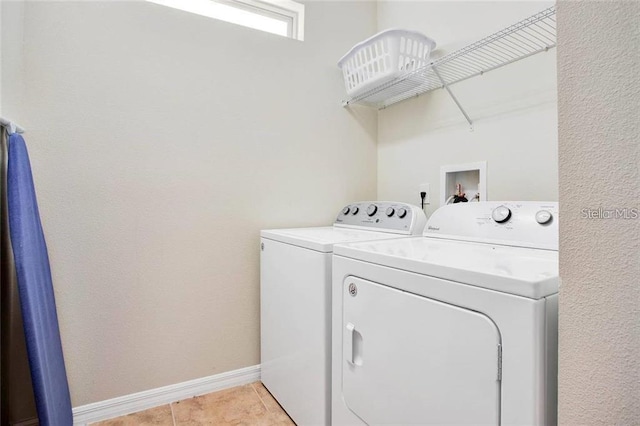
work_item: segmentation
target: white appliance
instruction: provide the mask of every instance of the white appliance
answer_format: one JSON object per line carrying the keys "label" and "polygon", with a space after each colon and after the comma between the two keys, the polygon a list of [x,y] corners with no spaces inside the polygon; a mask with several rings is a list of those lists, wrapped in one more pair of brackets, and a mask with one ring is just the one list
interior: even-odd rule
{"label": "white appliance", "polygon": [[293,420],[300,426],[313,425],[329,425],[331,405],[330,391],[331,337],[331,277],[333,244],[345,242],[394,239],[421,234],[427,219],[419,207],[402,203],[390,202],[362,202],[348,205],[339,213],[333,226],[323,227],[271,230],[262,230],[261,238],[261,380]]}
{"label": "white appliance", "polygon": [[556,425],[558,248],[558,205],[552,202],[479,202],[444,206],[431,215],[422,237],[335,245],[333,262],[332,367],[332,425]]}

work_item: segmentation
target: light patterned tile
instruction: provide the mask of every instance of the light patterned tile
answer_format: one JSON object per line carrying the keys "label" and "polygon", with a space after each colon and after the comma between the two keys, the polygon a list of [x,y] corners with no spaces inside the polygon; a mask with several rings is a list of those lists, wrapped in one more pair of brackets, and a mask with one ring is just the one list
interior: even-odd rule
{"label": "light patterned tile", "polygon": [[172,404],[176,425],[184,426],[189,425],[243,425],[252,426],[258,424],[259,420],[268,417],[269,413],[251,385],[246,385],[225,390],[180,401]]}
{"label": "light patterned tile", "polygon": [[218,426],[295,426],[295,424],[260,381],[250,384],[184,400],[178,402],[129,415],[93,424],[92,426],[143,426],[152,425],[173,426],[175,421],[175,425],[186,426],[214,425]]}
{"label": "light patterned tile", "polygon": [[128,415],[92,424],[92,426],[153,426],[157,425],[166,426],[173,426],[174,424],[170,405],[164,405],[158,407]]}
{"label": "light patterned tile", "polygon": [[243,424],[254,426],[296,426],[287,415],[283,413],[279,414],[268,413],[267,415],[262,416],[251,419],[246,423]]}
{"label": "light patterned tile", "polygon": [[255,382],[251,384],[254,388],[270,414],[270,420],[274,422],[273,425],[296,425],[289,417],[283,409],[264,386],[261,382]]}

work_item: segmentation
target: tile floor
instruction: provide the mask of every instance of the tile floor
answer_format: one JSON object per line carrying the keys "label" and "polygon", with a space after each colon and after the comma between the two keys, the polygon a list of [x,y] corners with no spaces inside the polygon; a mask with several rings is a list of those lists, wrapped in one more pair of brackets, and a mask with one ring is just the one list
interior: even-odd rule
{"label": "tile floor", "polygon": [[92,424],[92,426],[136,426],[159,425],[167,426],[208,425],[278,426],[295,425],[276,401],[260,382],[255,382],[250,384],[191,398],[132,414]]}

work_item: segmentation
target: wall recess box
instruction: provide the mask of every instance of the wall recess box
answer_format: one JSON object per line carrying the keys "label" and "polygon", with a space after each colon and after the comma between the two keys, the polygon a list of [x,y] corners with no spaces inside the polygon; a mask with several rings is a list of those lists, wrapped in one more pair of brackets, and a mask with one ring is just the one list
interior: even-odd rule
{"label": "wall recess box", "polygon": [[478,162],[456,165],[441,166],[440,177],[440,206],[444,206],[449,198],[456,193],[456,185],[461,183],[462,192],[466,193],[466,197],[470,202],[478,193],[480,197],[480,201],[487,201],[487,161]]}

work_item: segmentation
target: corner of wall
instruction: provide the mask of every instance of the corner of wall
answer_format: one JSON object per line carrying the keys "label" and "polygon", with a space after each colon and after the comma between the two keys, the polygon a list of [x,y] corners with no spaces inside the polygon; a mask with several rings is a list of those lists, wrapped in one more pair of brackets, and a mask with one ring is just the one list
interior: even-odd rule
{"label": "corner of wall", "polygon": [[561,223],[560,242],[560,276],[562,280],[559,301],[559,424],[636,424],[640,416],[640,369],[638,361],[640,334],[638,327],[640,292],[638,281],[640,274],[640,213],[638,209],[640,153],[638,115],[640,100],[640,2],[584,2],[560,1],[558,5],[559,158]]}

